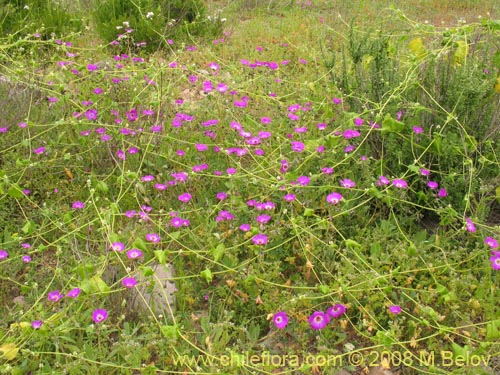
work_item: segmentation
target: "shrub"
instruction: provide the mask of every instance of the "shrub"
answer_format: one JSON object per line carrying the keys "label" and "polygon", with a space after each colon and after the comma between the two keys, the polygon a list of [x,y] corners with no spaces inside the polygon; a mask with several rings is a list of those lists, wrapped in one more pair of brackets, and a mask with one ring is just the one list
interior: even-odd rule
{"label": "shrub", "polygon": [[207,36],[218,35],[221,31],[220,21],[213,22],[205,16],[206,8],[203,0],[191,0],[187,1],[173,0],[107,0],[99,3],[94,13],[94,17],[98,33],[106,42],[116,45],[122,50],[144,46],[146,50],[153,51],[170,43],[169,40],[176,39],[183,35],[195,34]]}
{"label": "shrub", "polygon": [[24,1],[18,0],[0,0],[0,18],[2,21],[0,24],[0,34],[3,36],[16,33],[23,30],[30,34],[37,33],[44,39],[49,39],[54,35],[59,35],[64,33],[77,32],[81,31],[84,26],[84,20],[65,2],[58,2],[50,0],[28,0]]}

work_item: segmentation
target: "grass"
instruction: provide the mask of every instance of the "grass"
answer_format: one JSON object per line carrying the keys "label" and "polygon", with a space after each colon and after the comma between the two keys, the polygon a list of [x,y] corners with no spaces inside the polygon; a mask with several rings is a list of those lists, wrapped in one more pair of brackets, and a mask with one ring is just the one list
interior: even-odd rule
{"label": "grass", "polygon": [[[209,1],[207,13],[222,23],[224,33],[209,42],[197,36],[176,40],[166,48],[150,54],[132,48],[126,55],[98,42],[92,29],[43,41],[26,34],[0,39],[0,104],[5,110],[0,122],[0,281],[0,313],[0,374],[43,374],[298,373],[334,374],[342,369],[356,374],[380,364],[398,374],[486,374],[498,372],[500,327],[498,316],[499,163],[498,10],[494,2],[394,1],[392,8],[375,1]],[[161,301],[137,304],[155,287]],[[170,265],[176,272],[160,278],[156,272],[161,265]],[[138,286],[125,285],[134,277]]]}

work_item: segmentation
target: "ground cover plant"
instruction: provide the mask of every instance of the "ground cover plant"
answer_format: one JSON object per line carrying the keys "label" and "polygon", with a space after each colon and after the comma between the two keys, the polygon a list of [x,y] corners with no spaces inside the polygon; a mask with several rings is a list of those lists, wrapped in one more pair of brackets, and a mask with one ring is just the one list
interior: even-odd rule
{"label": "ground cover plant", "polygon": [[[163,2],[137,2],[130,20],[117,13],[116,37],[107,40],[90,11],[91,4],[71,5],[88,29],[53,35],[23,28],[0,39],[0,282],[0,374],[159,374],[254,373],[335,374],[342,369],[357,375],[380,365],[396,374],[493,374],[499,371],[500,318],[498,308],[500,217],[499,141],[500,123],[500,24],[494,2],[438,2],[435,12],[423,1],[413,7],[395,1],[392,8],[375,1],[245,1],[196,3],[200,13],[163,30],[144,26],[162,10],[146,8]],[[208,40],[197,33],[192,30],[207,30]]]}

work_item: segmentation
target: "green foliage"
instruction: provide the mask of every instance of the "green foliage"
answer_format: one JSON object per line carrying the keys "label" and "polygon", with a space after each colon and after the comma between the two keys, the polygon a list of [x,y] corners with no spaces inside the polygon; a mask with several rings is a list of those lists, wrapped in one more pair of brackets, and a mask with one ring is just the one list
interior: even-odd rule
{"label": "green foliage", "polygon": [[83,28],[85,23],[82,15],[78,13],[76,9],[72,8],[69,2],[64,1],[44,0],[0,0],[0,36],[5,36],[11,34],[16,34],[21,31],[25,34],[30,34],[39,33],[41,38],[48,39],[65,34],[80,32]]}
{"label": "green foliage", "polygon": [[[176,32],[155,34],[154,18],[171,19],[146,1],[138,1],[131,8],[109,9],[109,35],[127,20],[133,30],[115,47],[132,55],[88,44],[96,40],[93,28],[68,41],[20,39],[0,40],[0,233],[0,339],[0,374],[48,373],[53,374],[264,373],[337,373],[340,367],[359,373],[377,353],[400,353],[411,362],[398,368],[411,375],[474,373],[478,368],[441,365],[439,355],[443,350],[455,358],[470,355],[491,356],[483,371],[499,372],[494,358],[499,353],[498,274],[490,260],[495,246],[491,239],[500,239],[500,154],[494,102],[499,96],[495,88],[500,68],[495,48],[500,30],[493,20],[446,30],[391,16],[377,29],[354,22],[343,27],[331,9],[331,1],[259,1],[251,19],[225,26],[224,38],[208,45],[198,44],[190,31],[203,26],[206,15],[194,11],[193,22],[178,21]],[[341,302],[348,310],[322,330],[312,330],[308,319],[314,311],[324,311]],[[156,48],[172,36],[171,50],[148,55],[136,45],[151,33],[158,36]],[[304,361],[307,355],[341,356],[343,362],[315,368]],[[297,364],[265,364],[264,354],[298,356]],[[165,278],[177,288],[172,294],[156,272],[158,264],[171,266],[176,272]],[[279,330],[271,319],[279,311],[287,313],[289,325]],[[162,302],[172,295],[176,300],[167,306],[145,298],[157,290]],[[93,322],[94,309],[106,309],[110,316],[103,322]],[[347,363],[353,352],[365,358],[362,367]],[[435,364],[416,360],[427,351],[435,353]],[[66,296],[57,302],[48,299],[48,293],[57,290]],[[122,282],[136,276],[140,285],[129,289]],[[253,236],[264,233],[269,243],[257,245]],[[326,197],[334,191],[343,195],[335,204]],[[82,292],[76,299],[65,294],[77,286]],[[189,35],[189,50],[181,40],[181,29]],[[28,44],[32,53],[22,58],[19,49]],[[291,142],[303,142],[303,151],[294,150]],[[431,181],[448,192],[439,196]],[[128,251],[134,249],[143,255],[130,259]],[[329,66],[321,65],[320,39],[324,56]],[[402,307],[399,315],[388,310],[395,305]],[[249,365],[246,355],[262,359]],[[30,324],[39,319],[44,324],[38,329]],[[146,236],[153,233],[161,238],[156,242]],[[222,356],[237,358],[227,365]],[[274,202],[273,209],[257,202]],[[50,45],[51,53],[37,52]],[[188,203],[179,196],[191,193]],[[258,216],[270,215],[267,224]],[[408,186],[395,186],[398,179]]]}
{"label": "green foliage", "polygon": [[114,44],[119,41],[118,48],[124,51],[137,48],[139,43],[145,43],[145,50],[153,51],[169,46],[168,40],[175,40],[177,44],[181,40],[193,35],[216,38],[221,32],[221,21],[217,18],[208,18],[206,7],[203,0],[191,0],[187,1],[175,0],[106,0],[95,3],[94,19],[96,28],[99,34],[106,42]]}

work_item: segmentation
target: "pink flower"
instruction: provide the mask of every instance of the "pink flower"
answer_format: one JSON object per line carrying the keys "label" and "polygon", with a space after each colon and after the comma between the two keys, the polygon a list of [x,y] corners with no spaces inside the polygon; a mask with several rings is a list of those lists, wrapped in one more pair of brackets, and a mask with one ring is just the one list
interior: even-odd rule
{"label": "pink flower", "polygon": [[184,193],[178,196],[178,200],[184,203],[186,203],[190,201],[192,197],[191,194],[187,193]]}
{"label": "pink flower", "polygon": [[338,204],[343,197],[340,193],[334,192],[333,192],[326,197],[326,201],[329,203],[334,204]]}
{"label": "pink flower", "polygon": [[345,188],[351,188],[355,187],[355,182],[349,179],[342,179],[344,180],[340,180],[340,185]]}
{"label": "pink flower", "polygon": [[122,284],[127,288],[133,288],[136,284],[137,286],[137,280],[135,278],[131,277],[127,277],[122,280]]}
{"label": "pink flower", "polygon": [[243,224],[239,226],[239,229],[244,232],[248,232],[251,228],[250,224]]}
{"label": "pink flower", "polygon": [[443,198],[447,196],[447,192],[445,188],[441,188],[441,190],[440,188],[437,195],[439,196],[437,197]]}
{"label": "pink flower", "polygon": [[292,151],[297,152],[302,152],[304,150],[305,146],[302,142],[293,141],[292,143],[291,141],[291,147]]}
{"label": "pink flower", "polygon": [[494,271],[495,269],[496,271],[500,270],[500,254],[498,251],[497,253],[490,257],[491,267],[492,267]]}
{"label": "pink flower", "polygon": [[71,290],[66,294],[66,297],[73,298],[77,298],[81,292],[81,289],[79,288],[75,288]]}
{"label": "pink flower", "polygon": [[59,290],[55,290],[48,293],[48,300],[55,302],[59,301],[63,296],[60,292]]}
{"label": "pink flower", "polygon": [[289,202],[291,202],[296,199],[296,198],[295,194],[291,193],[289,193],[287,194],[282,198],[286,201]]}
{"label": "pink flower", "polygon": [[474,233],[476,232],[476,228],[475,225],[469,217],[467,217],[466,220],[466,230],[470,232]]}
{"label": "pink flower", "polygon": [[276,313],[275,313],[273,317],[273,322],[276,327],[276,328],[281,329],[285,328],[287,325],[289,320],[287,315],[285,312],[281,311]]}
{"label": "pink flower", "polygon": [[486,237],[484,242],[485,242],[486,245],[493,249],[498,247],[499,245],[497,240],[491,237]]}
{"label": "pink flower", "polygon": [[438,186],[439,186],[437,182],[433,181],[429,181],[427,184],[427,185],[430,189],[434,189],[433,190],[438,188]]}
{"label": "pink flower", "polygon": [[396,305],[393,305],[389,307],[389,311],[393,314],[396,315],[400,313],[401,313],[402,310],[400,306]]}
{"label": "pink flower", "polygon": [[149,234],[146,234],[145,237],[147,241],[155,243],[160,242],[161,239],[159,234],[153,233]]}
{"label": "pink flower", "polygon": [[345,305],[341,304],[337,304],[327,309],[326,313],[333,318],[337,318],[344,314],[346,310],[346,309]]}
{"label": "pink flower", "polygon": [[138,249],[134,248],[128,251],[127,252],[127,257],[130,259],[135,259],[143,256],[143,252]]}
{"label": "pink flower", "polygon": [[72,208],[75,209],[83,209],[85,205],[83,202],[79,201],[75,201],[74,203],[73,201]]}
{"label": "pink flower", "polygon": [[392,181],[392,185],[397,188],[403,189],[408,187],[408,185],[406,181],[401,179],[395,179]]}
{"label": "pink flower", "polygon": [[120,252],[125,250],[125,245],[121,242],[113,242],[111,245],[111,250],[114,251]]}
{"label": "pink flower", "polygon": [[330,321],[330,319],[329,315],[321,311],[315,311],[314,313],[310,315],[308,319],[310,326],[313,330],[318,330],[322,329],[326,327]]}
{"label": "pink flower", "polygon": [[252,242],[256,245],[264,245],[268,243],[268,239],[267,235],[261,233],[254,236],[253,235]]}
{"label": "pink flower", "polygon": [[108,314],[107,310],[103,309],[97,309],[93,311],[92,316],[92,320],[96,323],[100,323],[104,321],[108,318]]}

